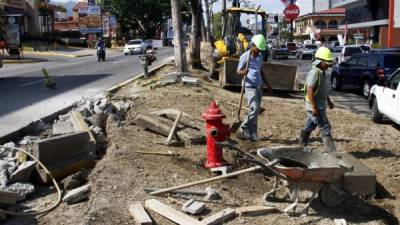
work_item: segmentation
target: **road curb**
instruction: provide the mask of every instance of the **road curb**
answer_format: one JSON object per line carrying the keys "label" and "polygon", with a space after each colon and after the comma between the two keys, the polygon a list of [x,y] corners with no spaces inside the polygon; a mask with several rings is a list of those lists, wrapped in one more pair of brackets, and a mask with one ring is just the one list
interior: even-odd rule
{"label": "road curb", "polygon": [[[133,76],[133,78],[127,80],[114,86],[107,90],[109,92],[114,93],[120,89],[121,88],[138,79],[142,78],[144,75],[144,73],[140,73],[135,76]],[[157,66],[151,69],[149,69],[149,73],[151,73],[159,69],[172,62],[174,57],[170,57],[161,62],[160,65]]]}
{"label": "road curb", "polygon": [[27,125],[17,130],[5,135],[0,137],[0,144],[3,144],[8,142],[17,140],[21,137],[32,134],[34,132],[39,121],[43,121],[44,123],[48,123],[53,121],[58,118],[59,115],[62,115],[68,113],[73,108],[74,104],[67,106],[51,114],[41,118],[35,121],[33,121]]}
{"label": "road curb", "polygon": [[44,60],[3,60],[3,64],[29,64],[43,62],[47,62]]}
{"label": "road curb", "polygon": [[[65,107],[64,108],[44,117],[32,122],[25,126],[17,130],[5,135],[0,137],[0,144],[3,144],[8,142],[17,140],[22,137],[28,135],[32,134],[35,130],[37,124],[40,120],[44,122],[44,123],[48,123],[53,121],[58,118],[59,115],[62,115],[67,113],[71,110],[72,110],[75,104],[76,103],[74,103],[70,105]],[[114,93],[115,92],[126,85],[144,76],[144,73],[140,73],[138,74],[132,78],[122,82],[106,90],[106,91]],[[157,66],[149,70],[149,73],[153,72],[163,67],[169,63],[173,61],[173,57],[170,57],[161,62],[160,65]]]}
{"label": "road curb", "polygon": [[56,56],[72,58],[76,58],[92,56],[94,55],[93,53],[85,54],[74,55],[74,54],[55,53],[51,52],[25,52],[25,54],[29,55],[46,56]]}

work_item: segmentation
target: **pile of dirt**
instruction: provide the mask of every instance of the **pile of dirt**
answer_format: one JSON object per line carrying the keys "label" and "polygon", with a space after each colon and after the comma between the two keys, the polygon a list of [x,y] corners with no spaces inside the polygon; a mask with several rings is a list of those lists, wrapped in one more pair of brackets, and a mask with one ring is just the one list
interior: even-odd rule
{"label": "pile of dirt", "polygon": [[[155,198],[177,209],[187,200],[180,196],[150,196],[143,191],[144,188],[163,188],[212,177],[212,173],[203,166],[206,160],[206,145],[186,145],[182,147],[169,147],[156,143],[165,141],[165,137],[141,128],[133,123],[134,118],[139,114],[170,108],[177,109],[200,119],[202,113],[206,111],[212,100],[216,100],[222,110],[226,115],[225,123],[233,124],[236,120],[236,108],[226,102],[238,103],[239,92],[226,90],[210,85],[195,86],[175,84],[151,89],[141,87],[140,83],[133,83],[121,89],[111,97],[111,101],[117,101],[135,96],[135,101],[122,121],[108,120],[104,131],[107,135],[108,147],[103,159],[99,161],[89,176],[89,181],[93,188],[88,201],[72,205],[61,204],[57,209],[40,218],[32,219],[38,224],[134,224],[133,219],[128,211],[128,205],[137,201],[143,202],[148,199]],[[390,124],[378,125],[367,119],[343,110],[328,111],[328,116],[333,127],[333,134],[339,151],[349,152],[376,173],[380,184],[375,199],[360,200],[354,197],[348,198],[342,206],[332,209],[324,207],[318,200],[313,202],[308,216],[292,217],[280,212],[258,217],[238,217],[223,224],[334,224],[333,218],[345,218],[349,224],[397,224],[400,217],[400,203],[396,198],[400,193],[400,166],[398,162],[400,154],[398,134],[399,130]],[[267,109],[259,118],[259,135],[263,138],[260,143],[241,141],[232,134],[232,139],[242,148],[252,152],[260,147],[296,144],[299,132],[306,118],[302,97],[280,96],[264,96],[262,105]],[[223,180],[192,188],[203,189],[210,185],[221,195],[222,201],[215,203],[206,203],[208,212],[196,218],[203,219],[223,209],[262,204],[262,195],[272,189],[274,178],[265,176],[261,173],[247,173],[232,179]],[[224,157],[234,171],[254,166],[249,162],[244,160],[234,152],[224,151]],[[163,156],[134,153],[138,151],[155,151],[176,151],[180,156]],[[318,132],[314,132],[311,145],[319,150],[323,148]],[[159,224],[175,224],[151,211],[150,216]],[[13,218],[9,224],[27,224],[28,219]],[[290,202],[269,203],[282,211]],[[157,74],[164,74],[172,70],[172,67],[163,67]],[[302,197],[302,202],[311,195],[306,192]],[[204,74],[196,71],[192,75],[200,77]]]}

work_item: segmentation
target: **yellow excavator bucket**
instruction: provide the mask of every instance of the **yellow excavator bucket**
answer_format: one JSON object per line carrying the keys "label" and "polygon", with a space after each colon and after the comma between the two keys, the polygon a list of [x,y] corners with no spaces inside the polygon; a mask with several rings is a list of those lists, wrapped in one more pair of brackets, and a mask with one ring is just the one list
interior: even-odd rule
{"label": "yellow excavator bucket", "polygon": [[228,52],[227,54],[227,48],[223,40],[219,40],[214,43],[214,44],[216,48],[220,52],[221,56],[227,56]]}

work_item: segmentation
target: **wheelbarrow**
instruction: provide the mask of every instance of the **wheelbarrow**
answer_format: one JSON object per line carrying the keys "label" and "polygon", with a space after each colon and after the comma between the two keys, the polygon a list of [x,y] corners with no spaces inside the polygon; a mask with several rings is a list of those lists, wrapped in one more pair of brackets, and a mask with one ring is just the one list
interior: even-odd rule
{"label": "wheelbarrow", "polygon": [[[315,199],[319,197],[321,203],[328,207],[332,208],[341,205],[348,195],[343,188],[343,178],[345,173],[352,169],[347,167],[343,161],[328,153],[319,152],[312,149],[298,146],[294,146],[270,148],[262,148],[257,150],[258,155],[262,160],[247,152],[228,142],[219,143],[219,144],[230,149],[235,150],[247,157],[252,161],[262,167],[271,174],[276,177],[274,186],[272,190],[264,195],[263,199],[266,201],[272,197],[276,199],[276,192],[282,188],[286,188],[287,194],[293,202],[284,210],[287,214],[292,211],[295,216],[299,201],[299,195],[302,190],[307,190],[312,192],[312,194],[301,211],[299,215],[307,213],[311,203]],[[271,161],[279,161],[271,165]]]}

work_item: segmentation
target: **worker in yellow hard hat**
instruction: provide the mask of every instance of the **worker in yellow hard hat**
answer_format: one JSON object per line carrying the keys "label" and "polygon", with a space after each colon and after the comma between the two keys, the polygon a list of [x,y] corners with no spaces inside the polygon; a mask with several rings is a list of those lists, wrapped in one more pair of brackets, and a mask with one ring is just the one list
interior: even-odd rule
{"label": "worker in yellow hard hat", "polygon": [[253,141],[260,141],[257,131],[258,116],[260,111],[263,93],[263,84],[265,84],[270,92],[272,88],[269,84],[262,70],[262,66],[263,58],[261,51],[266,51],[266,40],[264,36],[260,34],[253,36],[252,41],[252,47],[247,51],[240,56],[239,64],[237,70],[237,75],[244,77],[244,82],[245,93],[248,103],[249,112],[243,123],[241,125],[238,136],[240,138]]}
{"label": "worker in yellow hard hat", "polygon": [[322,139],[326,150],[331,151],[337,151],[331,134],[331,126],[326,114],[327,104],[330,109],[334,109],[334,105],[328,95],[326,80],[326,72],[333,62],[334,57],[331,51],[325,47],[321,47],[316,51],[314,59],[313,66],[310,72],[308,73],[304,87],[305,101],[306,99],[305,107],[307,114],[307,119],[305,125],[300,134],[299,144],[304,146],[308,145],[309,138],[312,131],[319,127]]}

